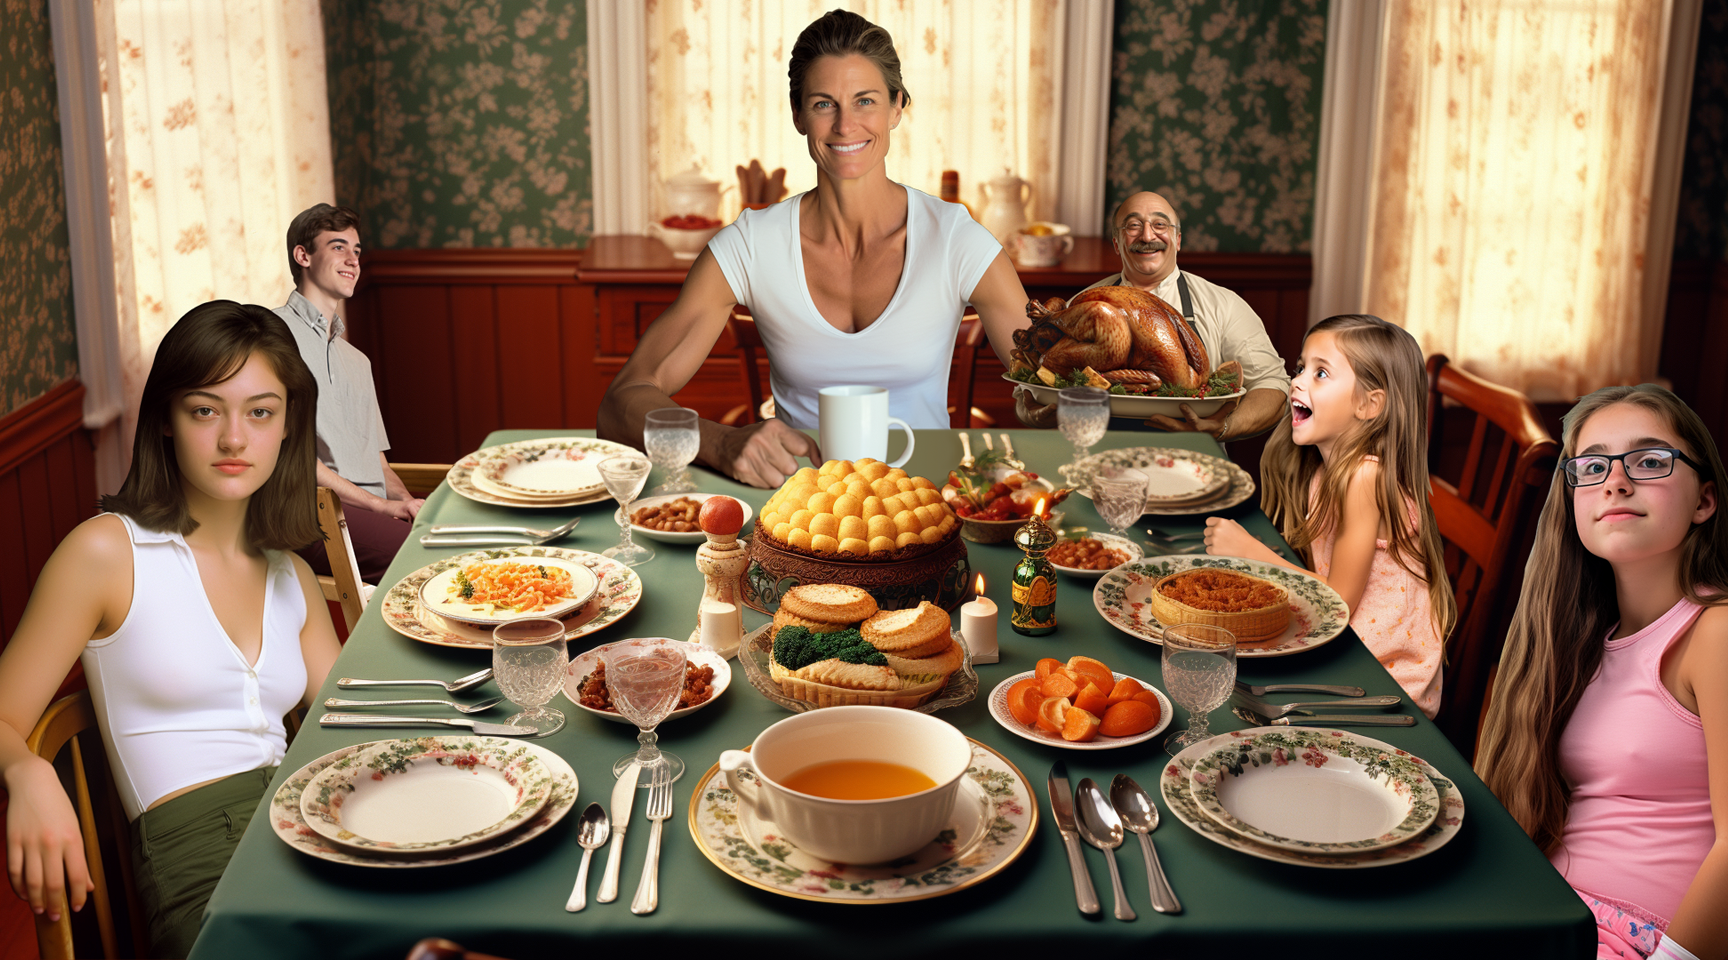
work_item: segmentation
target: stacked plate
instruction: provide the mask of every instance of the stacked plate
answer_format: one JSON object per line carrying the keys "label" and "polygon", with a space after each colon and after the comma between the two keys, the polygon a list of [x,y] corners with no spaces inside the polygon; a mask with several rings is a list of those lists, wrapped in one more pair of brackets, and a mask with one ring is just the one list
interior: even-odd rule
{"label": "stacked plate", "polygon": [[312,762],[292,775],[273,797],[271,824],[277,835],[295,849],[321,859],[367,867],[414,868],[465,862],[515,847],[547,831],[575,804],[578,782],[569,764],[544,747],[518,740],[472,736],[429,736],[406,740],[375,741],[343,748]]}
{"label": "stacked plate", "polygon": [[[491,650],[493,629],[498,623],[526,616],[552,616],[564,621],[569,640],[601,630],[620,619],[636,606],[643,594],[642,580],[630,567],[596,553],[552,547],[504,547],[466,553],[440,560],[410,574],[384,593],[380,611],[387,626],[412,639],[434,645]],[[556,566],[571,573],[575,596],[554,606],[525,613],[506,610],[491,611],[462,603],[447,588],[457,572],[472,564],[501,562]]]}
{"label": "stacked plate", "polygon": [[1227,459],[1177,448],[1137,447],[1106,451],[1086,457],[1078,462],[1075,476],[1081,479],[1077,493],[1090,498],[1089,477],[1106,469],[1131,467],[1146,473],[1149,479],[1146,513],[1157,515],[1178,515],[1221,510],[1238,505],[1253,495],[1256,488],[1251,475]]}
{"label": "stacked plate", "polygon": [[608,457],[638,452],[628,446],[596,438],[558,437],[512,443],[482,449],[459,459],[446,478],[457,493],[475,501],[497,505],[530,508],[570,507],[606,501],[610,497],[595,466]]}
{"label": "stacked plate", "polygon": [[1460,830],[1465,808],[1457,787],[1426,762],[1389,744],[1336,729],[1258,729],[1227,733],[1186,749],[1164,768],[1160,787],[1174,815],[1209,840],[1258,858],[1300,865],[1347,869],[1388,865],[1421,857],[1447,843]]}

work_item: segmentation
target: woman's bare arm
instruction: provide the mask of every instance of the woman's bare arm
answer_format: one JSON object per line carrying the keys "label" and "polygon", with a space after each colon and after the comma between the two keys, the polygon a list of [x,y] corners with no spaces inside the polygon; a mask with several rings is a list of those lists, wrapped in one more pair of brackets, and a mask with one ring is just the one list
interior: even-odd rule
{"label": "woman's bare arm", "polygon": [[29,751],[25,741],[69,670],[92,638],[109,636],[121,625],[131,604],[132,578],[130,539],[118,518],[104,516],[87,521],[72,531],[50,557],[39,576],[20,623],[0,657],[0,781],[10,796],[7,814],[7,872],[13,887],[35,912],[56,919],[62,901],[79,910],[92,887],[75,812],[51,764]]}
{"label": "woman's bare arm", "polygon": [[1701,614],[1688,639],[1681,671],[1681,683],[1688,688],[1704,730],[1711,807],[1715,828],[1715,841],[1683,897],[1666,933],[1702,960],[1728,957],[1728,915],[1721,908],[1728,899],[1728,607],[1711,607]]}
{"label": "woman's bare arm", "polygon": [[993,350],[1005,367],[1010,366],[1010,352],[1014,348],[1013,333],[1030,325],[1026,312],[1028,297],[1013,265],[1005,252],[998,254],[976,286],[969,300],[979,316]]}
{"label": "woman's bare arm", "polygon": [[[599,411],[597,436],[642,449],[644,417],[652,410],[679,406],[671,397],[689,382],[713,348],[737,299],[712,255],[705,249],[694,263],[676,302],[646,330],[630,358],[605,393]],[[700,423],[701,441],[697,461],[755,487],[774,487],[798,469],[797,456],[820,460],[815,442],[775,419],[736,429],[706,419]]]}

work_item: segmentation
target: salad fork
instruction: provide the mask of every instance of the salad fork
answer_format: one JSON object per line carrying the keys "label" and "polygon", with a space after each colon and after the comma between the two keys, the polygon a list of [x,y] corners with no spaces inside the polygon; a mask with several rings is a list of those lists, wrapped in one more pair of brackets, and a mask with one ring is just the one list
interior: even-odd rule
{"label": "salad fork", "polygon": [[669,767],[662,761],[654,766],[645,816],[652,824],[644,870],[631,906],[632,914],[642,915],[654,912],[658,903],[658,871],[663,823],[671,816],[672,801],[671,780]]}

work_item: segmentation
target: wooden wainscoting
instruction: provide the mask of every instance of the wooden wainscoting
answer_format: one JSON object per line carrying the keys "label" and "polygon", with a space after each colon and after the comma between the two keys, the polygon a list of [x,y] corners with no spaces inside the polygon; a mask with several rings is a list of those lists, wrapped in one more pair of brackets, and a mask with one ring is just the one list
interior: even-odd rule
{"label": "wooden wainscoting", "polygon": [[1676,260],[1672,268],[1658,372],[1671,381],[1674,392],[1697,411],[1720,446],[1728,442],[1728,261],[1714,260]]}
{"label": "wooden wainscoting", "polygon": [[[582,262],[592,251],[484,249],[386,250],[367,254],[361,286],[349,308],[350,340],[370,357],[395,461],[448,462],[477,447],[489,431],[506,427],[593,428],[601,396],[646,329],[676,298],[687,263],[666,262],[650,269],[592,268]],[[1184,254],[1182,267],[1239,293],[1262,316],[1275,347],[1286,357],[1296,356],[1306,324],[1312,265],[1309,255],[1195,253]],[[715,420],[744,398],[730,335],[723,333],[697,374],[675,399]],[[986,349],[978,361],[976,403],[1006,429],[1018,425],[1001,363]],[[1070,296],[1114,267],[1099,260],[1094,274],[1045,270],[1022,271],[1030,297]],[[1231,451],[1254,470],[1260,444],[1250,441]],[[652,251],[638,254],[655,263]]]}

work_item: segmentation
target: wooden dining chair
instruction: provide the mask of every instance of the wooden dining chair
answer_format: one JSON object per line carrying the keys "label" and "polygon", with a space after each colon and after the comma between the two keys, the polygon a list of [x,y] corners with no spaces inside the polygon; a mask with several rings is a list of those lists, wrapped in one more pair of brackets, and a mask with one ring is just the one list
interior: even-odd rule
{"label": "wooden dining chair", "polygon": [[389,466],[403,482],[409,492],[418,497],[425,497],[437,488],[444,480],[452,468],[452,464],[416,463],[401,463],[391,462]]}
{"label": "wooden dining chair", "polygon": [[[142,957],[148,947],[148,936],[132,872],[130,857],[130,828],[111,776],[105,749],[98,732],[94,707],[88,691],[83,689],[51,704],[25,741],[29,750],[55,764],[66,780],[69,776],[68,793],[75,806],[94,890],[83,911],[60,910],[60,920],[49,921],[46,914],[34,916],[39,955],[45,960],[77,957],[74,944],[75,925],[82,937],[89,937],[88,926],[94,925],[101,945],[101,957]],[[120,908],[122,923],[116,923],[116,908]],[[118,876],[118,890],[109,878]]]}
{"label": "wooden dining chair", "polygon": [[352,633],[363,612],[371,590],[361,580],[341,501],[331,488],[319,487],[317,504],[319,524],[324,536],[325,549],[331,575],[320,575],[318,579],[325,600],[340,605],[348,633]]}
{"label": "wooden dining chair", "polygon": [[963,316],[956,338],[955,352],[950,376],[949,411],[951,428],[962,429],[995,425],[994,419],[975,406],[977,357],[986,341],[985,333],[981,320],[975,310],[968,308]]}
{"label": "wooden dining chair", "polygon": [[723,415],[720,422],[729,426],[739,426],[757,422],[762,419],[765,391],[763,385],[767,378],[767,356],[749,309],[741,305],[735,305],[728,317],[727,326],[735,345],[740,380],[747,403],[734,406]]}
{"label": "wooden dining chair", "polygon": [[[1519,593],[1536,521],[1557,464],[1559,446],[1543,426],[1533,403],[1523,394],[1468,373],[1438,353],[1428,358],[1430,499],[1444,545],[1446,572],[1459,606],[1459,620],[1449,640],[1438,725],[1465,757],[1473,757],[1479,722]],[[1447,450],[1443,426],[1455,408],[1462,408],[1471,426],[1460,469],[1448,477],[1440,475]]]}

